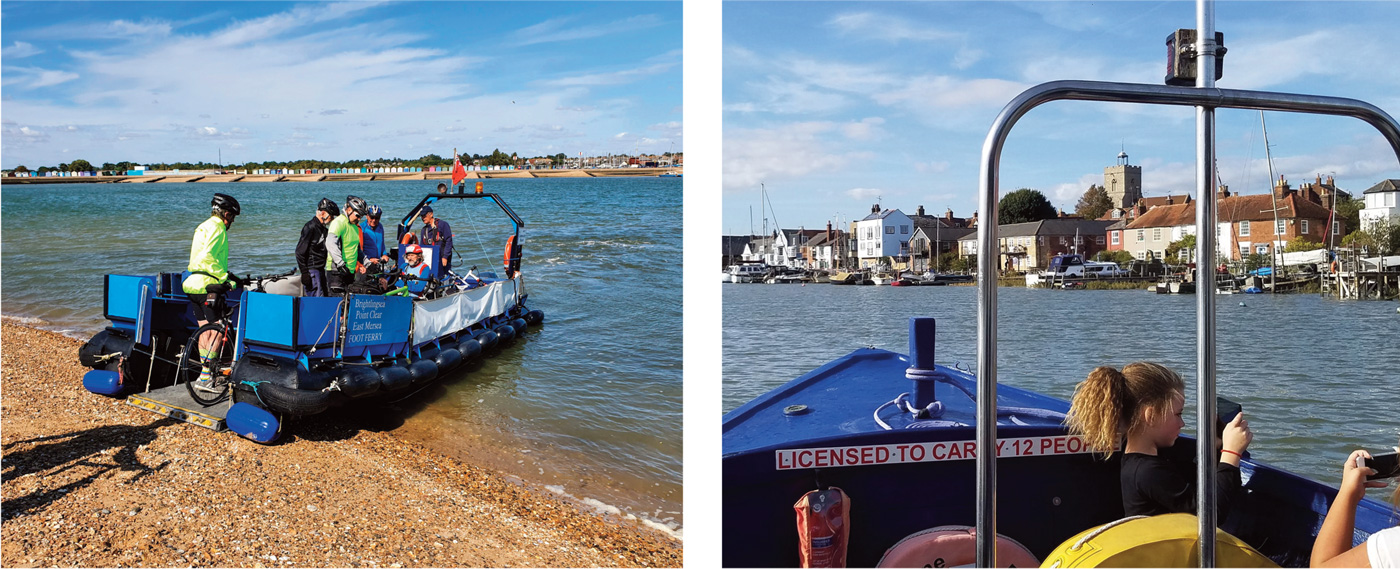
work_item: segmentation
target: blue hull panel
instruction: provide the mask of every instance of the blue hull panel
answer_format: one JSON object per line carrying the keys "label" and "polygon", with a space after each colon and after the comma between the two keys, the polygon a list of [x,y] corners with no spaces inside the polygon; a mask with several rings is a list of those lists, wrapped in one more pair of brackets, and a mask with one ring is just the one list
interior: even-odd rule
{"label": "blue hull panel", "polygon": [[[786,384],[725,415],[723,423],[723,562],[724,566],[789,567],[798,565],[798,539],[793,505],[806,491],[833,486],[841,488],[850,496],[851,527],[847,563],[852,567],[876,565],[884,551],[911,533],[941,525],[976,525],[975,449],[975,380],[970,374],[939,367],[948,380],[937,384],[937,398],[944,411],[925,421],[887,405],[878,415],[890,430],[875,422],[875,409],[914,389],[905,374],[910,358],[885,350],[861,349]],[[998,388],[997,532],[1016,539],[1042,559],[1064,540],[1084,530],[1123,517],[1118,455],[1106,460],[1081,452],[1061,423],[1069,403],[1002,384]],[[1250,459],[1241,465],[1247,496],[1221,526],[1284,566],[1307,566],[1311,545],[1336,489]],[[1356,542],[1395,523],[1392,507],[1366,499],[1358,511]],[[1189,466],[1197,445],[1192,437],[1182,437],[1164,453]],[[806,406],[799,413],[784,413],[794,405]]]}

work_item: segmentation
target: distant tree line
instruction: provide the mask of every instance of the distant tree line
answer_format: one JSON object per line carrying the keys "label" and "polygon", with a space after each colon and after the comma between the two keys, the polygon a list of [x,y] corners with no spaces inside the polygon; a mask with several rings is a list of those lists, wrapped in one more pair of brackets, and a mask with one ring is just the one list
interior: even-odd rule
{"label": "distant tree line", "polygon": [[[24,165],[17,165],[12,172],[36,172],[41,175],[51,171],[68,172],[97,172],[115,174],[123,174],[141,165],[154,170],[238,170],[277,169],[315,169],[381,167],[417,167],[452,166],[453,160],[435,154],[429,154],[416,159],[391,158],[355,159],[344,161],[308,160],[231,163],[222,165],[208,162],[138,163],[127,161],[104,163],[98,167],[86,160],[80,159],[54,166],[42,166],[34,171]],[[463,165],[498,166],[507,166],[519,164],[523,159],[513,152],[505,153],[495,148],[490,154],[460,154]],[[537,156],[532,158],[548,158],[559,164],[565,163],[568,157],[564,152],[551,155]],[[670,151],[662,156],[671,156]]]}

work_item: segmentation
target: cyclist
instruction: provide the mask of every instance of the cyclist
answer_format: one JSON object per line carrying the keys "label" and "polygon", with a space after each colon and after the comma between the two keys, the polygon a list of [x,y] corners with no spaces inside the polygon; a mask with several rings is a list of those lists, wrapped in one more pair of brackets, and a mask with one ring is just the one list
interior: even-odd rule
{"label": "cyclist", "polygon": [[[224,294],[240,281],[237,277],[228,271],[228,247],[227,232],[241,211],[238,201],[231,196],[216,192],[211,201],[211,217],[198,226],[193,237],[188,268],[190,275],[182,282],[182,288],[196,309],[196,317],[200,326],[221,319],[226,311]],[[215,392],[207,363],[222,347],[224,336],[210,329],[199,338],[199,354],[201,365],[201,374],[193,387],[202,391]]]}
{"label": "cyclist", "polygon": [[365,273],[361,248],[358,221],[368,212],[368,206],[362,198],[349,195],[341,214],[330,223],[326,240],[326,247],[328,255],[325,266],[327,273],[330,291],[336,294],[343,293],[347,285],[353,283],[356,272]]}
{"label": "cyclist", "polygon": [[381,222],[382,210],[379,205],[370,205],[366,216],[359,224],[359,228],[362,246],[365,254],[365,258],[371,262],[389,263],[391,260],[385,245],[384,230]]}
{"label": "cyclist", "polygon": [[[423,262],[423,252],[421,247],[416,244],[405,245],[404,264],[400,266],[399,271],[404,276],[419,279],[425,279],[432,275],[428,264]],[[407,286],[409,291],[417,295],[421,295],[425,289],[427,282],[423,280],[402,279],[398,286]]]}
{"label": "cyclist", "polygon": [[327,254],[325,243],[327,232],[326,225],[341,212],[335,202],[324,197],[319,203],[315,216],[304,225],[295,252],[298,267],[300,271],[304,296],[325,296],[328,291],[324,267]]}

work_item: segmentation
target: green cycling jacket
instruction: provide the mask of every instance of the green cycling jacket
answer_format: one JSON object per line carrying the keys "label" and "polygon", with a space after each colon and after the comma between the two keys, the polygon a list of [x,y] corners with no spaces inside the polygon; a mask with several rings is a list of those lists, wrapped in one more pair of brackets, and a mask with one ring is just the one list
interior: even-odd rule
{"label": "green cycling jacket", "polygon": [[189,263],[187,268],[192,274],[182,282],[183,291],[190,294],[206,293],[207,286],[228,281],[228,247],[226,226],[221,218],[212,216],[197,227],[192,242]]}
{"label": "green cycling jacket", "polygon": [[343,266],[353,273],[357,269],[360,256],[360,237],[358,225],[351,223],[345,214],[341,214],[329,223],[326,241],[327,254],[326,271],[334,270],[339,266]]}

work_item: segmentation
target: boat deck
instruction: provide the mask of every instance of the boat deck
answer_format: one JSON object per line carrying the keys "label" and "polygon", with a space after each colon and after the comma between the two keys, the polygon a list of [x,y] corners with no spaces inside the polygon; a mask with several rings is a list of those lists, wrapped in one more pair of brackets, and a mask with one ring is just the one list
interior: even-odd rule
{"label": "boat deck", "polygon": [[[951,382],[939,381],[936,387],[937,398],[944,411],[932,420],[918,421],[909,413],[897,411],[893,405],[882,409],[878,416],[891,428],[887,431],[876,422],[873,415],[881,406],[912,390],[912,382],[905,375],[910,364],[907,356],[890,351],[865,348],[844,356],[726,414],[723,421],[723,454],[730,455],[780,444],[794,445],[802,442],[864,434],[894,433],[912,428],[930,426],[971,428],[975,423],[975,401],[968,395],[976,393],[976,381],[972,374],[940,366]],[[1062,428],[1062,414],[1068,411],[1068,404],[1061,400],[1001,384],[998,388],[999,425],[1006,427],[1037,427]],[[787,411],[793,406],[805,406],[799,410]]]}

